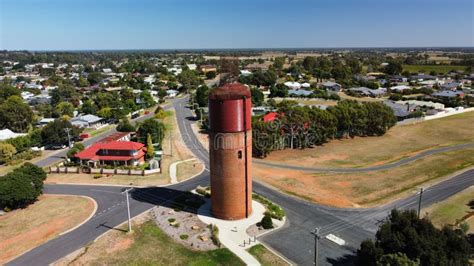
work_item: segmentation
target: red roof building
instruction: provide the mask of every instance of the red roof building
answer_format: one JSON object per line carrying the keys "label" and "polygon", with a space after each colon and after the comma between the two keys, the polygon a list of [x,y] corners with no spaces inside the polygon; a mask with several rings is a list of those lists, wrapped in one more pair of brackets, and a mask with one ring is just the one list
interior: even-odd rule
{"label": "red roof building", "polygon": [[266,122],[271,122],[277,119],[279,115],[277,112],[270,112],[266,114],[263,117],[263,121]]}
{"label": "red roof building", "polygon": [[141,164],[145,161],[146,148],[144,148],[144,144],[130,141],[111,141],[109,142],[99,142],[92,145],[86,149],[75,154],[75,157],[80,160],[81,163],[98,165],[129,165],[133,166]]}

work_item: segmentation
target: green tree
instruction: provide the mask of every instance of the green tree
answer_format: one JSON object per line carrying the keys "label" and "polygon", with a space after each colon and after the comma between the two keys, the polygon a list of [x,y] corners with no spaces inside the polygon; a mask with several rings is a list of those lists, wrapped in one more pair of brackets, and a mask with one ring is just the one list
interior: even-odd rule
{"label": "green tree", "polygon": [[187,91],[191,89],[197,88],[202,82],[201,80],[195,71],[191,70],[184,70],[177,76],[178,80],[182,85],[182,89],[183,91]]}
{"label": "green tree", "polygon": [[11,160],[14,154],[16,154],[17,150],[16,149],[13,145],[8,143],[4,143],[0,142],[0,163],[2,164],[7,162]]}
{"label": "green tree", "polygon": [[196,96],[195,98],[196,102],[199,106],[200,107],[206,107],[208,104],[208,97],[210,90],[206,85],[201,85],[203,86],[199,86],[196,90]]}
{"label": "green tree", "polygon": [[402,67],[401,63],[393,61],[391,63],[390,61],[386,67],[385,65],[384,71],[386,74],[391,75],[395,75],[399,74],[403,71],[403,67]]}
{"label": "green tree", "polygon": [[81,107],[81,112],[85,114],[94,114],[94,116],[97,112],[97,107],[93,101],[89,99],[84,101]]}
{"label": "green tree", "polygon": [[277,97],[288,97],[288,87],[287,87],[283,84],[278,84],[274,86],[271,86],[270,89],[270,96],[268,96],[272,98]]}
{"label": "green tree", "polygon": [[73,104],[74,106],[78,106],[80,101],[81,96],[72,85],[65,85],[61,84],[55,89],[50,92],[51,100],[51,104],[54,106],[61,102],[69,102]]}
{"label": "green tree", "polygon": [[254,88],[251,88],[251,99],[254,106],[261,106],[263,104],[264,100],[264,95],[262,91],[258,89]]}
{"label": "green tree", "polygon": [[116,128],[117,131],[122,132],[134,132],[136,129],[129,121],[128,119],[122,119],[118,124]]}
{"label": "green tree", "polygon": [[210,71],[206,73],[206,78],[208,79],[212,79],[216,78],[217,74],[215,71]]}
{"label": "green tree", "polygon": [[70,117],[73,117],[74,113],[74,107],[71,103],[67,102],[61,102],[55,107],[55,111],[58,117],[62,117],[62,116],[66,115]]}
{"label": "green tree", "polygon": [[420,262],[411,260],[404,254],[402,253],[396,253],[394,254],[388,254],[381,256],[381,258],[377,261],[376,265],[379,266],[418,266]]}
{"label": "green tree", "polygon": [[154,148],[151,135],[149,134],[147,134],[147,155],[149,159],[152,159],[154,156]]}
{"label": "green tree", "polygon": [[90,72],[87,77],[87,81],[92,85],[96,85],[100,83],[102,81],[103,77],[101,73],[99,72]]}
{"label": "green tree", "polygon": [[357,265],[376,265],[381,262],[394,260],[399,261],[404,260],[399,256],[395,259],[391,256],[383,256],[385,255],[401,253],[405,255],[412,262],[419,261],[420,265],[468,265],[470,247],[465,235],[460,231],[445,226],[442,230],[436,229],[427,218],[419,219],[417,213],[413,210],[402,211],[392,210],[388,218],[380,226],[376,234],[375,241],[369,240],[364,241],[357,253]]}
{"label": "green tree", "polygon": [[4,102],[6,100],[11,96],[20,96],[21,92],[20,90],[15,87],[9,85],[5,83],[0,83],[0,104]]}
{"label": "green tree", "polygon": [[0,104],[0,128],[8,128],[15,132],[26,132],[31,125],[34,119],[33,113],[28,104],[27,104],[18,96],[14,95],[9,97],[6,101]]}
{"label": "green tree", "polygon": [[71,139],[76,139],[83,130],[74,126],[68,121],[60,118],[46,125],[41,132],[41,136],[43,145],[62,145],[68,143],[68,138],[67,133],[65,130],[66,128],[70,128],[70,135]]}
{"label": "green tree", "polygon": [[149,91],[148,90],[144,90],[140,95],[141,104],[145,107],[148,108],[154,106],[156,103],[153,98]]}
{"label": "green tree", "polygon": [[151,135],[153,143],[159,144],[160,148],[161,146],[165,132],[165,128],[164,124],[152,118],[146,120],[139,126],[137,131],[138,139],[141,143],[146,144],[146,142],[148,134]]}
{"label": "green tree", "polygon": [[77,83],[78,86],[83,88],[86,87],[90,86],[90,84],[88,80],[81,76],[78,80]]}

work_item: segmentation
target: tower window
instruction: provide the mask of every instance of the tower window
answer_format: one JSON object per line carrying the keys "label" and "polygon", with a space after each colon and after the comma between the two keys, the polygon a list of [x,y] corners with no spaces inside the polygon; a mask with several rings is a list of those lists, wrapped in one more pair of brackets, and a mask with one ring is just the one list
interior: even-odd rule
{"label": "tower window", "polygon": [[242,151],[238,151],[238,159],[242,159]]}

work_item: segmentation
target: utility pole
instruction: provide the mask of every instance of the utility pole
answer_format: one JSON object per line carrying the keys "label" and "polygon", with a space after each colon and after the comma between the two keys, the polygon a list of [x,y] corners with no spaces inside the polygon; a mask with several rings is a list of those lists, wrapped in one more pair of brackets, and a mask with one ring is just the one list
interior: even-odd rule
{"label": "utility pole", "polygon": [[68,138],[68,147],[71,148],[71,144],[70,133],[69,133],[71,130],[71,128],[66,128],[64,129],[67,134]]}
{"label": "utility pole", "polygon": [[126,195],[127,210],[128,216],[128,232],[131,232],[132,228],[131,230],[131,219],[130,210],[129,195],[129,191],[130,191],[134,188],[129,188],[124,191],[121,193]]}
{"label": "utility pole", "polygon": [[418,207],[418,218],[420,218],[421,207],[422,197],[424,190],[423,188],[420,188],[419,196]]}
{"label": "utility pole", "polygon": [[321,228],[319,227],[318,227],[314,229],[315,230],[310,233],[313,234],[315,238],[315,242],[314,253],[315,251],[314,260],[314,265],[317,266],[318,266],[318,248],[320,236],[320,232]]}

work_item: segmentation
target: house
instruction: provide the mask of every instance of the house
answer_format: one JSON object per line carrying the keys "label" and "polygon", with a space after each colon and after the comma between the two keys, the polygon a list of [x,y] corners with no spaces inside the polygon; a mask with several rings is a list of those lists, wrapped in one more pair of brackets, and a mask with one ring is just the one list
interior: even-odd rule
{"label": "house", "polygon": [[55,120],[55,118],[41,118],[43,119],[39,120],[37,124],[40,126],[44,126],[51,122],[54,122]]}
{"label": "house", "polygon": [[459,82],[450,82],[446,83],[442,85],[441,84],[441,89],[443,90],[447,90],[456,91],[458,87],[460,87],[463,85]]}
{"label": "house", "polygon": [[200,66],[199,67],[199,71],[205,74],[209,72],[217,72],[217,70],[216,66],[212,65],[202,65]]}
{"label": "house", "polygon": [[178,95],[179,91],[171,89],[167,90],[166,89],[167,97],[172,98],[176,97]]}
{"label": "house", "polygon": [[99,142],[92,145],[86,149],[75,154],[75,157],[80,161],[81,165],[85,164],[94,167],[105,165],[118,165],[135,166],[143,164],[145,160],[146,149],[144,147],[145,145],[141,143],[129,141],[113,141],[109,142]]}
{"label": "house", "polygon": [[266,122],[272,122],[276,120],[278,118],[279,114],[276,112],[271,112],[267,113],[267,114],[263,116],[263,121]]}
{"label": "house", "polygon": [[99,142],[104,142],[104,143],[108,142],[117,141],[130,141],[132,136],[133,135],[131,134],[135,132],[117,132],[115,133],[110,135],[100,140]]}
{"label": "house", "polygon": [[2,129],[4,130],[0,130],[0,141],[2,141],[14,138],[21,136],[24,136],[28,134],[24,133],[16,133],[12,131],[9,129]]}
{"label": "house", "polygon": [[294,82],[288,81],[284,83],[284,85],[293,90],[296,90],[301,88],[301,84],[298,82]]}
{"label": "house", "polygon": [[73,126],[75,126],[83,128],[97,128],[103,125],[102,120],[103,122],[103,119],[97,116],[90,114],[86,114],[88,115],[80,115],[73,118],[70,121]]}
{"label": "house", "polygon": [[402,92],[406,90],[410,90],[411,88],[411,87],[404,85],[397,85],[399,86],[394,86],[390,87],[390,89],[391,91]]}
{"label": "house", "polygon": [[310,96],[313,92],[308,90],[300,89],[291,89],[289,90],[288,91],[288,95],[291,97],[306,97]]}
{"label": "house", "polygon": [[405,77],[400,75],[394,75],[390,77],[390,82],[395,83],[403,83],[408,82],[408,78]]}
{"label": "house", "polygon": [[414,80],[420,81],[429,80],[436,80],[437,78],[436,76],[430,75],[420,74],[415,75],[411,76],[411,79]]}
{"label": "house", "polygon": [[373,97],[379,97],[385,95],[387,92],[386,88],[372,89],[364,87],[360,87],[356,88],[350,88],[347,90],[353,92],[362,96]]}
{"label": "house", "polygon": [[444,109],[445,107],[445,105],[444,104],[430,101],[409,100],[405,101],[397,101],[396,103],[400,104],[405,105],[407,104],[416,106],[421,107],[437,109]]}
{"label": "house", "polygon": [[244,76],[248,76],[252,74],[252,72],[248,70],[241,70],[240,73],[240,75]]}
{"label": "house", "polygon": [[321,84],[322,87],[327,90],[335,92],[340,92],[342,90],[342,86],[340,84],[333,82],[329,81]]}
{"label": "house", "polygon": [[442,91],[434,93],[431,95],[434,97],[447,99],[460,98],[464,98],[465,95],[464,92],[460,91],[456,91],[447,90],[443,91]]}
{"label": "house", "polygon": [[409,117],[410,114],[415,111],[417,107],[416,105],[404,104],[399,104],[392,101],[386,101],[382,102],[387,106],[390,107],[399,121]]}

